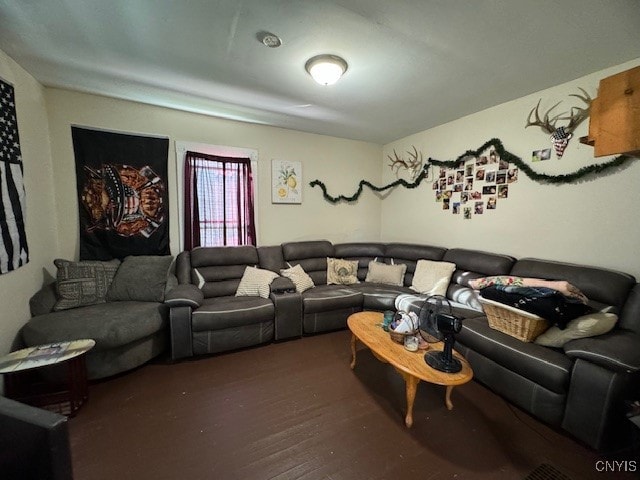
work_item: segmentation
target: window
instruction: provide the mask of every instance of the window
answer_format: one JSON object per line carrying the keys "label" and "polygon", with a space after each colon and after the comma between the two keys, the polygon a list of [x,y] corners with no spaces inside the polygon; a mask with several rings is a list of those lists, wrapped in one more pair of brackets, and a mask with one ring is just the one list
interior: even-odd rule
{"label": "window", "polygon": [[250,159],[219,156],[187,151],[185,157],[184,172],[184,247],[188,250],[198,246],[241,245],[256,245],[254,211],[253,182]]}

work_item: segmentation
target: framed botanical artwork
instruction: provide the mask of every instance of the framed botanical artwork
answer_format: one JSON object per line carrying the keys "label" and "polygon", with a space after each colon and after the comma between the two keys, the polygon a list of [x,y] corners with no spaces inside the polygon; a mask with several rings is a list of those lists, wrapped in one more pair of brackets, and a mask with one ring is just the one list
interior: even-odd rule
{"label": "framed botanical artwork", "polygon": [[272,160],[272,203],[293,204],[302,204],[302,166],[301,162],[294,161]]}

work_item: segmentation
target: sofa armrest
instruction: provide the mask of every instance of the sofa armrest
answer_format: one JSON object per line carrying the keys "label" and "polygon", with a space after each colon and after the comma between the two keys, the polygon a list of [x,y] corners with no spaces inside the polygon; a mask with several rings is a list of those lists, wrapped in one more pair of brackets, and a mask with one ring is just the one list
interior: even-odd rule
{"label": "sofa armrest", "polygon": [[2,478],[30,478],[64,480],[73,478],[70,446],[69,442],[67,418],[59,414],[20,403],[0,396],[0,470]]}
{"label": "sofa armrest", "polygon": [[276,341],[302,336],[302,325],[303,311],[302,298],[300,294],[296,293],[295,290],[291,293],[287,292],[275,293],[271,293],[270,298],[274,305],[275,311],[274,328],[275,330],[274,335]]}
{"label": "sofa armrest", "polygon": [[204,298],[202,291],[194,285],[190,284],[183,284],[173,287],[165,296],[164,303],[170,307],[182,307],[184,306],[194,308],[201,306]]}
{"label": "sofa armrest", "polygon": [[192,308],[188,306],[178,306],[169,308],[170,341],[171,353],[171,358],[173,361],[193,356],[193,336],[191,319],[192,313]]}
{"label": "sofa armrest", "polygon": [[30,312],[33,317],[46,314],[51,312],[57,301],[56,282],[53,282],[44,286],[30,298],[29,302]]}
{"label": "sofa armrest", "polygon": [[564,345],[564,352],[570,357],[575,358],[580,358],[614,371],[629,372],[635,372],[640,370],[640,334],[628,330],[618,329],[607,334],[594,337],[580,339],[571,341]]}
{"label": "sofa armrest", "polygon": [[290,278],[280,276],[274,279],[270,285],[270,291],[272,294],[293,293],[296,291],[295,285],[293,283]]}

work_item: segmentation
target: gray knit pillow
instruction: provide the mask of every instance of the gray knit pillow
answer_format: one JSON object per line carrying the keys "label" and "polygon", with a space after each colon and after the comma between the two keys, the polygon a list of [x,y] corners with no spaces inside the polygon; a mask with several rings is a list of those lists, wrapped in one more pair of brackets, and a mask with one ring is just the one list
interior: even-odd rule
{"label": "gray knit pillow", "polygon": [[125,258],[115,276],[107,294],[107,301],[139,301],[162,302],[164,298],[166,284],[173,257],[169,256],[129,256]]}
{"label": "gray knit pillow", "polygon": [[53,308],[57,311],[106,302],[106,295],[121,262],[117,259],[106,261],[86,261],[74,262],[62,259],[55,259],[54,264],[57,268],[57,278],[56,287],[59,298]]}

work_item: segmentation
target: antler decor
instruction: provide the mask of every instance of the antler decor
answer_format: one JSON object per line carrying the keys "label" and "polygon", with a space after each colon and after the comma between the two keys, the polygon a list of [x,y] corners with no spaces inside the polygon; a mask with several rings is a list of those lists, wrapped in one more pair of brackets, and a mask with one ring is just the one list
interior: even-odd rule
{"label": "antler decor", "polygon": [[400,186],[410,189],[418,188],[421,183],[427,176],[428,169],[432,166],[438,166],[448,168],[455,168],[469,156],[477,157],[484,151],[493,146],[497,155],[508,163],[512,163],[524,174],[532,180],[539,183],[560,185],[574,183],[587,177],[601,174],[606,171],[619,170],[628,165],[630,161],[640,159],[637,155],[623,154],[604,163],[584,166],[574,172],[556,175],[552,175],[544,173],[539,173],[532,169],[526,161],[507,151],[499,139],[494,138],[488,141],[475,151],[468,150],[455,160],[445,161],[428,158],[420,174],[413,183],[409,183],[402,178],[383,186],[377,186],[366,180],[360,180],[356,192],[349,196],[344,195],[332,196],[327,192],[327,187],[322,181],[315,179],[309,183],[309,187],[318,187],[322,190],[323,196],[328,202],[335,204],[342,202],[356,202],[362,194],[365,186],[375,192],[382,192]]}
{"label": "antler decor", "polygon": [[[586,108],[576,107],[571,107],[570,111],[558,114],[550,118],[551,112],[562,102],[558,102],[546,111],[543,118],[540,117],[539,110],[541,99],[538,102],[535,108],[529,113],[525,127],[534,126],[539,126],[542,130],[551,135],[551,140],[558,158],[562,157],[564,151],[567,146],[570,139],[573,135],[573,131],[589,116],[589,112],[592,99],[584,89],[578,88],[583,94],[569,94],[581,100],[586,104]],[[556,127],[556,123],[560,120],[569,120],[569,123],[565,126]],[[568,116],[561,116],[568,114]]]}
{"label": "antler decor", "polygon": [[423,165],[423,158],[422,153],[417,151],[416,147],[412,146],[414,152],[406,151],[410,158],[407,160],[400,158],[394,149],[393,153],[395,158],[392,158],[390,154],[388,157],[391,162],[389,165],[392,171],[395,171],[396,177],[398,177],[399,169],[403,168],[407,170],[412,181],[414,181],[421,172]]}

